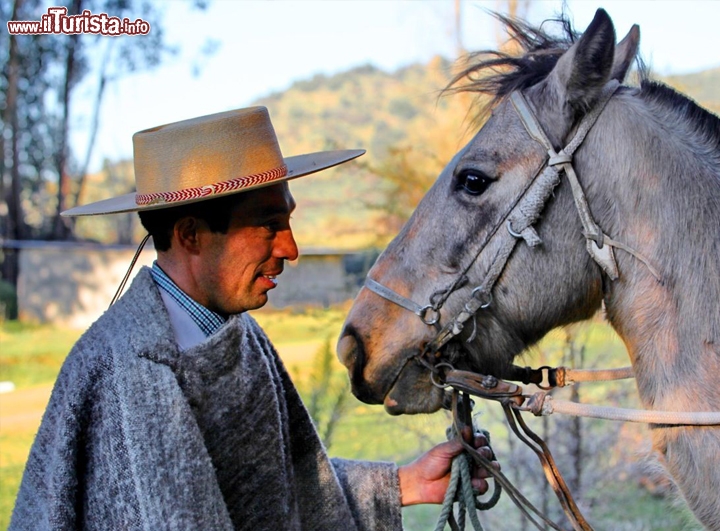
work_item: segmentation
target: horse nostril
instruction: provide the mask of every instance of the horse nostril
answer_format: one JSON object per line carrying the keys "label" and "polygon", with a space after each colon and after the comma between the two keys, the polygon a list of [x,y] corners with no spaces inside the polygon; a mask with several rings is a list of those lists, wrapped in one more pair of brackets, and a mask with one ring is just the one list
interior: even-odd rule
{"label": "horse nostril", "polygon": [[[354,336],[345,333],[340,339],[337,346],[337,354],[339,359],[352,375],[355,371],[358,360],[358,354],[360,350],[358,343]],[[359,371],[363,371],[361,367]]]}
{"label": "horse nostril", "polygon": [[337,349],[337,353],[340,360],[348,370],[352,387],[353,394],[360,400],[367,403],[374,404],[382,403],[382,399],[377,397],[365,380],[363,374],[366,362],[365,350],[361,340],[355,336],[352,332],[345,331],[338,342]]}

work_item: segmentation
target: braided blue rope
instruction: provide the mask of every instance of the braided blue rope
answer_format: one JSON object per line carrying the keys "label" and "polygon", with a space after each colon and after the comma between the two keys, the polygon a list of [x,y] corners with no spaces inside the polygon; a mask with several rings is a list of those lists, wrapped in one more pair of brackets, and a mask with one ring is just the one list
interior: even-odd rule
{"label": "braided blue rope", "polygon": [[[486,509],[479,506],[476,499],[477,493],[473,490],[471,475],[472,458],[467,452],[463,452],[454,457],[451,466],[451,474],[436,527],[434,531],[443,531],[451,516],[454,504],[458,503],[457,519],[459,529],[464,529],[466,517],[468,515],[474,531],[484,531],[477,514],[477,508]],[[459,437],[456,427],[453,423],[447,430],[446,435],[449,441]],[[473,420],[473,432],[484,434],[490,444],[490,434],[484,430],[478,430]],[[498,496],[493,495],[493,500],[486,508],[494,507]]]}
{"label": "braided blue rope", "polygon": [[458,502],[458,519],[460,529],[464,529],[465,516],[468,515],[474,531],[484,531],[484,530],[479,520],[475,506],[475,495],[471,481],[470,466],[469,456],[463,453],[453,458],[451,469],[451,475],[449,483],[435,530],[436,531],[443,531],[448,521],[455,502]]}

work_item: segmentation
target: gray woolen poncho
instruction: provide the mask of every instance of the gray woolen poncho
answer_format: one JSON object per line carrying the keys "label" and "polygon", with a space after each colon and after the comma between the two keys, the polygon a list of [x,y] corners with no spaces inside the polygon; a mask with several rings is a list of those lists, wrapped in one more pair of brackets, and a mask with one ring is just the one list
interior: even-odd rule
{"label": "gray woolen poncho", "polygon": [[166,309],[147,268],[142,268],[127,293],[86,332],[71,351],[58,378],[26,466],[10,529],[187,530],[396,530],[402,528],[397,470],[393,464],[328,459],[309,417],[276,352],[259,326],[246,314],[237,315],[205,342],[181,354],[177,348]]}

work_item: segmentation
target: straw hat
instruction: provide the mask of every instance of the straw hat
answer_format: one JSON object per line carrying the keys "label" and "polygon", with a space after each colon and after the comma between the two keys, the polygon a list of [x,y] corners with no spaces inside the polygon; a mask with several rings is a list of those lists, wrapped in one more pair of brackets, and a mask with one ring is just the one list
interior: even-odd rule
{"label": "straw hat", "polygon": [[320,152],[284,158],[280,150],[275,132],[266,107],[253,107],[210,115],[165,125],[138,132],[133,137],[136,192],[76,207],[63,212],[63,216],[97,215],[167,208],[241,192],[304,176],[352,160],[366,152],[360,149]]}

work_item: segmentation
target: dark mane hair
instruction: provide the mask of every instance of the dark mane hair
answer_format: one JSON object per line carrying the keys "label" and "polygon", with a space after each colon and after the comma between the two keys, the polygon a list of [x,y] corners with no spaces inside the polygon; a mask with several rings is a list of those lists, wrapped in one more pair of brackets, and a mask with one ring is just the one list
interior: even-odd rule
{"label": "dark mane hair", "polygon": [[[448,93],[466,92],[488,97],[478,98],[476,121],[481,122],[496,105],[513,91],[526,89],[544,80],[554,68],[559,58],[577,41],[581,34],[575,31],[566,13],[545,21],[537,28],[524,21],[493,13],[495,17],[503,24],[510,39],[506,49],[517,51],[486,50],[468,54],[465,58],[466,67],[453,78],[445,89]],[[677,122],[704,147],[709,147],[710,152],[720,150],[720,118],[699,106],[689,98],[666,85],[651,79],[650,70],[638,56],[636,62],[638,69],[637,74],[641,89],[640,96],[652,107],[678,117]]]}
{"label": "dark mane hair", "polygon": [[532,26],[526,22],[499,14],[492,14],[503,24],[510,38],[506,47],[518,49],[517,53],[494,50],[485,50],[468,54],[464,60],[467,66],[452,79],[444,91],[452,93],[467,92],[491,97],[478,100],[478,119],[484,118],[494,106],[506,96],[516,90],[522,90],[535,85],[546,78],[555,66],[558,60],[576,41],[580,34],[575,31],[568,17],[564,14],[554,19],[547,20],[538,27]]}
{"label": "dark mane hair", "polygon": [[661,109],[666,116],[670,115],[676,117],[673,122],[672,127],[676,129],[683,129],[688,136],[694,138],[697,146],[717,160],[720,160],[720,117],[703,108],[690,98],[668,86],[662,83],[652,80],[646,70],[641,70],[640,74],[641,80],[641,89],[640,96],[650,108],[655,109],[658,115]]}

